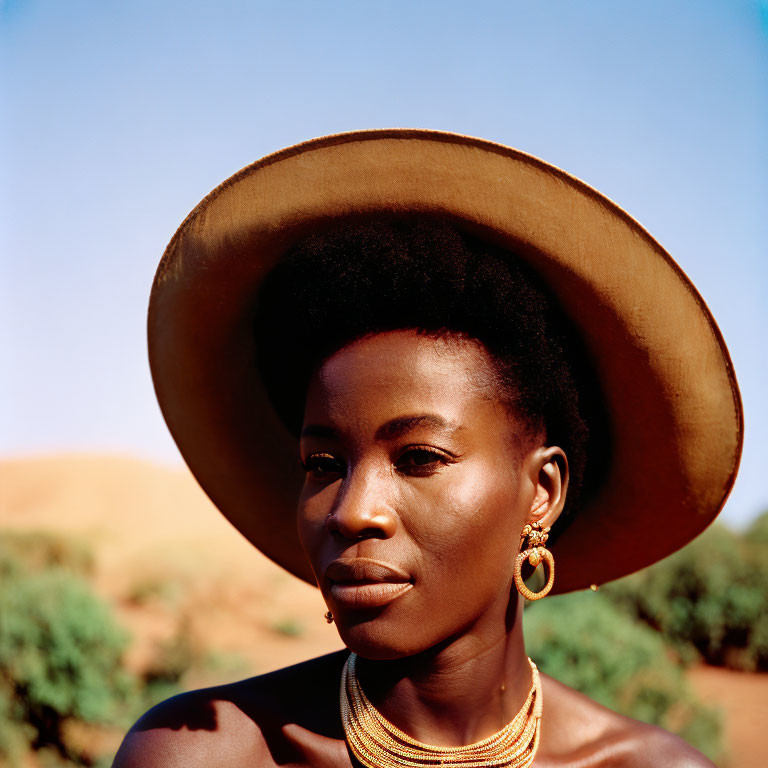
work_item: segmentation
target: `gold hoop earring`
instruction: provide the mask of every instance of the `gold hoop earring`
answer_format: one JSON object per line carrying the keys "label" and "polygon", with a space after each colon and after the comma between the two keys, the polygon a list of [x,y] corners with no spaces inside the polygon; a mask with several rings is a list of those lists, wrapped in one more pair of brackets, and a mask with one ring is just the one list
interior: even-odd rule
{"label": "gold hoop earring", "polygon": [[332,612],[329,610],[324,614],[324,618],[325,618],[328,624],[333,623],[334,619]]}
{"label": "gold hoop earring", "polygon": [[[550,527],[542,529],[541,523],[526,524],[521,533],[521,550],[516,559],[514,573],[514,582],[519,593],[526,599],[530,601],[538,600],[549,593],[554,583],[555,571],[554,557],[550,551],[544,546],[548,538]],[[526,559],[531,566],[535,568],[545,559],[548,569],[548,579],[546,584],[539,592],[534,592],[525,585],[522,576],[522,569]],[[527,547],[523,548],[527,537]]]}

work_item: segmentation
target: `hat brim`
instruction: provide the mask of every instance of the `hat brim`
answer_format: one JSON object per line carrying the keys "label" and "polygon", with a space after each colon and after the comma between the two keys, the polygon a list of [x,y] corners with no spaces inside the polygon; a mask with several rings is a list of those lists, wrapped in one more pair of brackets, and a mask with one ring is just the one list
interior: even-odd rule
{"label": "hat brim", "polygon": [[540,273],[580,331],[595,363],[609,420],[612,452],[602,485],[552,546],[558,569],[554,592],[570,591],[623,576],[665,557],[698,535],[719,513],[735,478],[742,445],[742,409],[733,369],[719,330],[698,292],[663,248],[630,216],[592,188],[547,163],[507,147],[474,138],[432,131],[391,129],[327,136],[275,153],[239,171],[205,198],[183,222],[164,253],[153,285],[148,318],[150,364],[159,404],[176,444],[201,486],[229,521],[268,557],[311,584],[314,579],[297,537],[295,507],[302,479],[296,444],[273,412],[256,369],[253,329],[255,296],[263,276],[291,245],[314,229],[335,220],[381,213],[421,213],[448,216],[523,256]]}

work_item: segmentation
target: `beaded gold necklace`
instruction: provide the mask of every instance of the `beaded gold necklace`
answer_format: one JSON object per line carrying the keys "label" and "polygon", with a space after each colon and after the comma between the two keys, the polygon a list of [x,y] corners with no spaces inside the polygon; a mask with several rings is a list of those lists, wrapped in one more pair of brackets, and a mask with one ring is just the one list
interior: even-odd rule
{"label": "beaded gold necklace", "polygon": [[512,721],[495,734],[481,741],[463,747],[442,747],[429,745],[413,739],[383,717],[365,695],[356,675],[356,655],[351,653],[342,670],[340,697],[342,719],[347,741],[355,757],[368,768],[412,768],[446,765],[468,768],[528,768],[532,765],[539,743],[542,697],[538,669],[529,658],[532,675],[532,685],[525,702]]}

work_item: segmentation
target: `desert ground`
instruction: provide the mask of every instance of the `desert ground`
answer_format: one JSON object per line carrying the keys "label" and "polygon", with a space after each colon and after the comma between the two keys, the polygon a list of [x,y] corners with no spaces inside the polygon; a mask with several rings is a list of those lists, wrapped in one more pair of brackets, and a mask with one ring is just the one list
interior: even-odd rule
{"label": "desert ground", "polygon": [[[94,588],[112,604],[120,620],[134,636],[127,663],[140,670],[161,645],[184,633],[197,646],[220,660],[217,670],[198,681],[203,684],[264,672],[339,648],[341,644],[333,627],[322,618],[326,608],[317,590],[288,574],[253,549],[216,510],[185,469],[162,466],[130,458],[76,455],[0,461],[0,528],[24,531],[53,531],[86,542],[95,553]],[[768,675],[752,675],[701,666],[691,671],[692,683],[706,701],[720,705],[724,713],[732,768],[765,768],[768,762]],[[115,742],[116,734],[105,734],[107,749]]]}

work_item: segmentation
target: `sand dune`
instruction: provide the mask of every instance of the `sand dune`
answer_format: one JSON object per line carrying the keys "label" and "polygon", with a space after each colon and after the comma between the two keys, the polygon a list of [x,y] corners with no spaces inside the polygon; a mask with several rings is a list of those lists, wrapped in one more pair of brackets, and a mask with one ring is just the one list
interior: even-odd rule
{"label": "sand dune", "polygon": [[168,546],[181,549],[187,542],[209,541],[215,547],[225,549],[228,554],[256,560],[260,558],[215,509],[186,469],[167,467],[129,458],[77,455],[0,461],[0,485],[2,489],[0,519],[3,526],[27,529],[35,527],[58,530],[64,533],[87,537],[106,549],[109,555],[123,559],[151,547]]}
{"label": "sand dune", "polygon": [[[325,606],[317,590],[294,578],[256,551],[218,512],[185,468],[172,468],[130,458],[78,455],[0,461],[0,526],[7,529],[53,531],[88,542],[96,556],[95,587],[112,602],[137,639],[131,656],[137,664],[149,654],[153,645],[174,631],[181,617],[211,647],[240,654],[254,671],[265,671],[340,647],[336,632],[323,621]],[[154,592],[172,596],[173,600],[143,599]]]}

